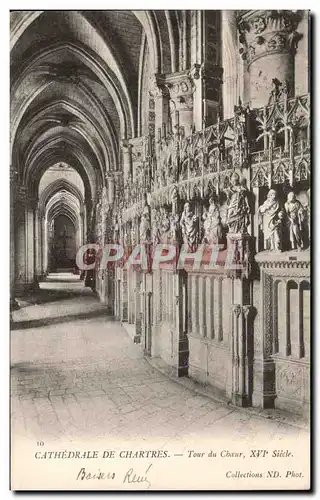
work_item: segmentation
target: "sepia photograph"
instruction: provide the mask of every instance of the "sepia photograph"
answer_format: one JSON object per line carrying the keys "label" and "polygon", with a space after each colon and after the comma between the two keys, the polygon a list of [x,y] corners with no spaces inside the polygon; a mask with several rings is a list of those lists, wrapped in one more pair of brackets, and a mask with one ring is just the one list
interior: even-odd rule
{"label": "sepia photograph", "polygon": [[311,12],[304,10],[136,10],[10,10],[10,21],[10,489],[14,491],[100,490],[105,491],[182,491],[311,490],[310,446],[311,240]]}

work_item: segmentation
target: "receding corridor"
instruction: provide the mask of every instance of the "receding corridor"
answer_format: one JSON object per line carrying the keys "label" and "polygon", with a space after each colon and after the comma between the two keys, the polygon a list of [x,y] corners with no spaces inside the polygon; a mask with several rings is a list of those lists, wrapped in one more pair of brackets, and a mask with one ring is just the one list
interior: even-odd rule
{"label": "receding corridor", "polygon": [[20,301],[21,309],[13,312],[13,319],[11,335],[11,354],[12,428],[15,438],[19,436],[53,439],[66,438],[71,440],[84,437],[91,438],[109,436],[150,438],[155,437],[162,439],[166,442],[172,438],[181,439],[207,435],[220,435],[225,431],[228,435],[250,442],[262,435],[270,439],[288,436],[300,437],[307,432],[306,427],[293,417],[282,420],[274,410],[271,418],[262,417],[249,410],[241,410],[199,394],[168,378],[153,367],[143,356],[141,346],[134,344],[120,323],[107,316],[104,305],[100,303],[95,294],[73,274],[50,275],[37,294],[29,297],[28,302]]}

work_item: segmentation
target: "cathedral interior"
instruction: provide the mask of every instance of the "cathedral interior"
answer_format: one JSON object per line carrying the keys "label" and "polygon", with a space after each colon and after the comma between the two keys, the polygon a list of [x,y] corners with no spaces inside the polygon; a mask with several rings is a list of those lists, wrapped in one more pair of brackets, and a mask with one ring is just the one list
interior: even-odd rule
{"label": "cathedral interior", "polygon": [[[52,273],[70,272],[80,280],[83,287],[89,287],[105,307],[105,315],[122,324],[133,343],[140,344],[146,357],[160,361],[175,378],[190,378],[236,406],[289,411],[300,416],[309,414],[310,396],[310,140],[309,12],[305,11],[271,10],[212,10],[88,11],[11,11],[10,66],[11,87],[10,166],[11,211],[10,254],[10,308],[15,312],[22,298],[36,292]],[[85,244],[104,246],[114,242],[128,250],[137,245],[173,244],[179,248],[185,244],[194,256],[202,244],[221,244],[221,255],[233,244],[239,269],[223,266],[178,269],[170,261],[156,268],[126,267],[123,259],[103,269],[96,254],[94,269],[81,272],[76,263],[77,250]]]}

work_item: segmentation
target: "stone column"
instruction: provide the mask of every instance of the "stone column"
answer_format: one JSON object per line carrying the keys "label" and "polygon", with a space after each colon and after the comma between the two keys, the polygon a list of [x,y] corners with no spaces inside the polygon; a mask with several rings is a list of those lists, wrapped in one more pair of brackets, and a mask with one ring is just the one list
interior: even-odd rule
{"label": "stone column", "polygon": [[199,307],[198,311],[199,317],[199,333],[202,338],[206,337],[206,326],[207,328],[206,321],[206,304],[207,300],[205,276],[201,275],[199,277],[198,289],[199,297]]}
{"label": "stone column", "polygon": [[205,282],[206,304],[205,312],[204,310],[207,339],[214,339],[214,317],[216,305],[216,301],[217,297],[214,297],[214,278],[211,276],[207,276],[204,278]]}
{"label": "stone column", "polygon": [[114,201],[114,190],[115,186],[114,179],[112,175],[106,175],[106,179],[107,191],[109,205],[110,203],[111,205]]}
{"label": "stone column", "polygon": [[252,237],[246,233],[228,233],[227,238],[228,257],[226,263],[226,279],[231,280],[231,306],[232,324],[229,345],[232,367],[228,381],[227,392],[233,403],[239,406],[247,406],[251,405],[252,399],[252,385],[253,381],[252,377],[253,349],[253,335],[250,312],[252,311],[252,270],[253,256],[254,252],[253,247],[254,241]]}
{"label": "stone column", "polygon": [[251,345],[252,335],[250,312],[253,308],[249,305],[244,306],[237,304],[232,307],[232,343],[231,347],[232,361],[231,399],[233,403],[239,406],[246,407],[251,405],[252,379],[252,368],[253,350]]}
{"label": "stone column", "polygon": [[121,269],[120,267],[116,267],[115,272],[115,302],[114,300],[115,307],[114,305],[115,311],[115,317],[117,320],[121,320],[121,284],[120,275]]}
{"label": "stone column", "polygon": [[150,77],[149,84],[149,95],[155,99],[155,122],[156,136],[159,140],[159,135],[165,135],[168,130],[169,114],[169,93],[168,89],[165,85],[165,81],[163,77],[159,75],[154,75]]}
{"label": "stone column", "polygon": [[195,87],[194,96],[194,122],[195,130],[200,130],[215,123],[221,111],[222,95],[222,60],[221,11],[209,10],[205,11],[195,11],[191,12],[191,66],[190,75],[194,82]]}
{"label": "stone column", "polygon": [[84,203],[83,212],[84,213],[83,218],[83,243],[86,243],[87,239],[87,208],[86,203]]}
{"label": "stone column", "polygon": [[246,61],[247,69],[249,73],[249,87],[245,92],[252,107],[261,107],[268,104],[272,92],[278,92],[280,83],[288,86],[289,90],[294,91],[294,57],[298,42],[301,37],[296,30],[300,21],[300,14],[292,11],[282,10],[273,11],[269,10],[255,10],[253,11],[246,11],[238,18],[239,40],[241,46],[240,51],[242,58]]}
{"label": "stone column", "polygon": [[124,182],[131,181],[132,177],[132,146],[127,139],[123,140],[121,144],[123,159],[123,174]]}
{"label": "stone column", "polygon": [[261,308],[260,327],[257,332],[254,332],[254,348],[253,383],[252,406],[261,407],[266,409],[270,408],[274,408],[274,402],[276,397],[275,376],[275,363],[272,357],[272,332],[273,326],[272,303],[272,277],[261,271],[260,283],[261,291]]}
{"label": "stone column", "polygon": [[135,333],[134,342],[136,343],[140,343],[141,341],[141,332],[142,334],[141,326],[142,328],[141,321],[141,298],[142,300],[141,291],[141,274],[139,271],[135,272],[134,273],[134,306],[135,312],[134,310],[135,322]]}
{"label": "stone column", "polygon": [[35,203],[34,212],[34,266],[34,279],[37,284],[41,278],[41,264],[40,257],[41,247],[40,249],[41,241],[39,227],[39,206],[38,202]]}
{"label": "stone column", "polygon": [[41,213],[39,210],[37,222],[38,228],[38,265],[39,279],[41,280],[43,277],[43,271],[42,252],[43,241],[42,238],[42,218]]}
{"label": "stone column", "polygon": [[129,272],[125,269],[121,269],[121,305],[120,318],[122,322],[127,322],[128,320],[128,291],[127,272]]}
{"label": "stone column", "polygon": [[14,230],[15,238],[15,258],[14,256],[15,263],[15,294],[19,295],[19,294],[23,293],[25,285],[26,277],[26,233],[25,229],[26,221],[26,210],[24,205],[20,203],[16,203],[15,218]]}
{"label": "stone column", "polygon": [[173,107],[171,111],[171,117],[172,125],[178,128],[183,127],[184,135],[187,136],[193,132],[194,120],[193,114],[194,104],[194,93],[196,88],[193,79],[190,75],[189,71],[182,71],[184,72],[175,73],[170,75],[166,75],[166,85],[170,93],[170,98],[173,103]]}
{"label": "stone column", "polygon": [[41,252],[42,256],[41,261],[41,271],[42,277],[45,277],[47,273],[47,236],[46,219],[44,215],[43,214],[40,218],[41,234]]}
{"label": "stone column", "polygon": [[175,364],[173,368],[174,374],[178,377],[188,376],[189,349],[187,333],[187,273],[183,270],[179,270],[173,273],[174,287],[175,319],[176,339],[174,356],[175,358]]}
{"label": "stone column", "polygon": [[16,231],[15,216],[16,211],[15,208],[15,190],[17,173],[14,167],[10,166],[10,312],[19,308],[19,306],[15,298],[15,272],[16,268],[15,257],[15,229]]}
{"label": "stone column", "polygon": [[26,227],[25,225],[26,233],[26,254],[27,260],[26,273],[27,283],[35,283],[35,251],[36,247],[35,242],[35,208],[33,202],[32,205],[28,205],[26,209]]}
{"label": "stone column", "polygon": [[[146,314],[145,345],[145,353],[149,356],[151,356],[152,350],[152,343],[153,321],[153,307],[152,309],[153,301],[153,292],[149,289],[146,293]],[[152,278],[152,275],[149,275],[149,278]]]}
{"label": "stone column", "polygon": [[33,290],[38,287],[35,277],[35,224],[34,205],[35,201],[29,198],[25,188],[21,186],[16,189],[15,201],[16,205],[15,216],[15,246],[15,293],[18,295],[30,290]]}
{"label": "stone column", "polygon": [[84,236],[83,229],[83,212],[84,211],[80,210],[79,214],[79,218],[78,225],[79,223],[78,230],[78,239],[77,244],[78,246],[77,251],[79,247],[83,245],[84,238],[82,237]]}

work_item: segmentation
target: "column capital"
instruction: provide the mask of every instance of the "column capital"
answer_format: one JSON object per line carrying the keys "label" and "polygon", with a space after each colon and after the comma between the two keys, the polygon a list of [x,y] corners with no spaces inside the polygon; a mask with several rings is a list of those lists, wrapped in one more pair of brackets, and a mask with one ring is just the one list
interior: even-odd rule
{"label": "column capital", "polygon": [[194,77],[198,77],[198,72],[196,68],[191,74],[190,70],[174,73],[166,75],[165,80],[165,85],[169,91],[170,97],[175,103],[179,105],[179,108],[193,107],[193,96],[195,89]]}
{"label": "column capital", "polygon": [[248,319],[251,313],[255,311],[254,310],[252,305],[245,305],[243,306],[242,307],[242,308],[245,318]]}
{"label": "column capital", "polygon": [[130,139],[122,139],[120,142],[121,147],[124,151],[125,152],[130,153],[132,150],[133,146],[130,142]]}
{"label": "column capital", "polygon": [[18,180],[19,174],[17,169],[14,165],[10,165],[10,183],[15,184]]}
{"label": "column capital", "polygon": [[236,317],[238,318],[240,315],[242,311],[242,309],[241,305],[237,304],[233,306],[232,305],[232,310]]}
{"label": "column capital", "polygon": [[38,201],[39,201],[37,196],[31,196],[29,192],[27,187],[20,184],[16,184],[15,186],[14,197],[14,201],[16,205],[20,205],[21,207],[28,208],[36,209],[38,205]]}
{"label": "column capital", "polygon": [[296,31],[301,18],[301,11],[275,10],[252,10],[248,11],[242,11],[237,21],[237,25],[239,33],[240,51],[241,56],[249,65],[258,58],[276,53],[287,53],[294,54],[298,43],[302,36]]}
{"label": "column capital", "polygon": [[165,84],[164,75],[155,74],[149,77],[149,95],[152,97],[158,98],[165,97],[169,97],[169,93],[168,89]]}

